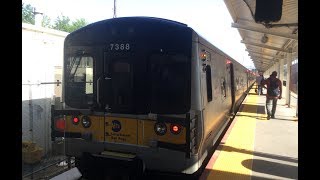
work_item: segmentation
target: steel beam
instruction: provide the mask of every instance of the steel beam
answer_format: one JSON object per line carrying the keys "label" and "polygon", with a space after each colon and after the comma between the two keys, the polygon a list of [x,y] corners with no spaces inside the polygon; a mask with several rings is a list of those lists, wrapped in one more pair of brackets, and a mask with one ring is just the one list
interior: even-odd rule
{"label": "steel beam", "polygon": [[252,27],[244,25],[237,23],[232,23],[232,25],[231,26],[235,28],[243,30],[256,32],[260,33],[267,34],[280,37],[283,38],[289,39],[298,40],[298,35],[296,34],[290,34],[282,33],[266,29],[267,28],[262,28]]}
{"label": "steel beam", "polygon": [[246,49],[244,50],[250,52],[248,53],[260,54],[264,56],[267,56],[279,59],[284,59],[284,55],[281,56],[277,56],[273,55],[260,52],[254,51],[255,50]]}
{"label": "steel beam", "polygon": [[272,59],[264,58],[260,56],[251,56],[253,55],[249,56],[252,58],[264,60],[268,61],[279,62],[279,60]]}
{"label": "steel beam", "polygon": [[290,51],[288,50],[286,50],[279,48],[271,46],[259,44],[257,43],[249,42],[241,40],[242,41],[240,42],[245,44],[259,47],[273,50],[282,52],[286,52],[286,53]]}

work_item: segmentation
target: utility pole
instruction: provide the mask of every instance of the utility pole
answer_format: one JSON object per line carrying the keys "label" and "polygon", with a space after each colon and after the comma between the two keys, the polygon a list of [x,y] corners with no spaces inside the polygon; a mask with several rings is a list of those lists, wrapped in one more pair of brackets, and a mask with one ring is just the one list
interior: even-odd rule
{"label": "utility pole", "polygon": [[113,10],[114,10],[113,18],[114,18],[118,17],[116,15],[116,0],[114,0],[114,6]]}
{"label": "utility pole", "polygon": [[35,24],[36,26],[40,26],[40,27],[42,26],[43,14],[42,2],[40,0],[36,0],[34,5],[33,12],[35,19]]}

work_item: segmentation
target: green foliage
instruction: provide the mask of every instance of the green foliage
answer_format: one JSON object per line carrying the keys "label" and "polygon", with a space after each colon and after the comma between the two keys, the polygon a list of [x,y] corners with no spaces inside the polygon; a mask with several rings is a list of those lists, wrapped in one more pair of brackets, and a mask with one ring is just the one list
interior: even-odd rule
{"label": "green foliage", "polygon": [[[78,29],[87,25],[88,24],[84,18],[76,19],[77,20],[71,22],[70,18],[66,16],[62,15],[58,16],[54,21],[54,22],[53,26],[51,23],[51,19],[46,15],[43,15],[42,24],[43,27],[51,28],[62,31],[68,32],[72,32]],[[33,12],[34,6],[33,8],[30,4],[26,4],[26,6],[23,2],[22,7],[22,22],[24,23],[35,24],[35,17]]]}
{"label": "green foliage", "polygon": [[50,19],[47,15],[43,15],[42,23],[42,27],[43,27],[51,28],[52,27],[51,24],[51,17]]}
{"label": "green foliage", "polygon": [[69,17],[62,15],[58,17],[57,17],[53,26],[53,28],[59,30],[68,32],[72,32],[78,29],[87,25],[87,23],[84,18],[78,19],[74,20],[76,21],[71,22]]}
{"label": "green foliage", "polygon": [[81,18],[82,19],[76,19],[76,21],[72,22],[71,29],[70,27],[70,32],[74,31],[78,29],[87,25],[88,24],[85,19]]}
{"label": "green foliage", "polygon": [[[26,4],[26,6],[23,2],[22,7],[22,22],[24,23],[33,24],[34,26],[35,22],[35,17],[33,11],[34,13],[34,7],[29,4]],[[51,20],[48,16],[44,15],[43,14],[42,25],[44,27],[49,27],[50,29]]]}
{"label": "green foliage", "polygon": [[35,18],[33,12],[33,8],[30,4],[24,5],[24,2],[22,5],[22,22],[24,23],[35,24]]}
{"label": "green foliage", "polygon": [[70,18],[66,16],[62,15],[60,16],[58,16],[55,21],[53,27],[53,29],[59,30],[63,31],[70,32],[70,27],[71,29],[69,22],[70,22]]}

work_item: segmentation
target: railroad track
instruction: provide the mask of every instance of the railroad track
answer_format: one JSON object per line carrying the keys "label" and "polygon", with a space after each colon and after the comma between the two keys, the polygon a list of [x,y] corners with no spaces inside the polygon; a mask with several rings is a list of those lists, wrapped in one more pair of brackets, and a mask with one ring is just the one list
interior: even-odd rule
{"label": "railroad track", "polygon": [[22,180],[47,180],[54,177],[55,176],[64,172],[75,166],[73,158],[68,168],[67,158],[66,158],[61,161],[58,161],[50,164],[44,167],[42,167],[23,176]]}

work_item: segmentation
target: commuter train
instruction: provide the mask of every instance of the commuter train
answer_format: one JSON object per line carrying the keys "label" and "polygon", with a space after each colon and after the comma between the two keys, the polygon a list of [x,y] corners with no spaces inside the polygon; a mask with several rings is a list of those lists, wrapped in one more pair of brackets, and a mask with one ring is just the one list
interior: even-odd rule
{"label": "commuter train", "polygon": [[[52,140],[63,137],[65,142],[65,152],[67,156],[75,157],[77,166],[83,174],[93,175],[98,172],[129,174],[147,170],[172,173],[193,174],[197,172],[207,156],[230,121],[230,117],[235,113],[254,81],[254,74],[236,61],[206,40],[185,24],[170,20],[151,17],[124,17],[105,20],[90,24],[69,34],[66,38],[64,44],[63,87],[62,93],[63,107],[52,111]],[[94,166],[95,173],[89,169]]]}

